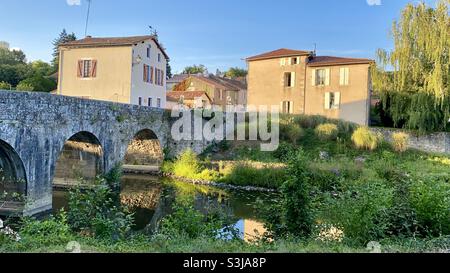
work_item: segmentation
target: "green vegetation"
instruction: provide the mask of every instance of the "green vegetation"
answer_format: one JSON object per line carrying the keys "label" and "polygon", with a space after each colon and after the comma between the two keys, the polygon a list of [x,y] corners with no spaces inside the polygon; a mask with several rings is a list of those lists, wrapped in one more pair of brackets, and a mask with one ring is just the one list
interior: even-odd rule
{"label": "green vegetation", "polygon": [[372,151],[376,149],[379,145],[381,141],[381,136],[371,131],[370,130],[369,128],[365,127],[360,127],[354,132],[352,136],[352,140],[356,147],[360,149],[372,150]]}
{"label": "green vegetation", "polygon": [[337,139],[339,131],[337,125],[333,124],[321,124],[316,127],[315,132],[318,138],[322,139],[323,140],[333,140]]}
{"label": "green vegetation", "polygon": [[198,74],[202,74],[206,72],[207,72],[207,68],[203,65],[192,65],[194,66],[190,66],[186,67],[183,71],[183,74],[192,74],[190,75]]}
{"label": "green vegetation", "polygon": [[[378,107],[377,111],[384,126],[391,126],[416,130],[420,132],[446,131],[450,130],[448,121],[450,117],[450,90],[449,85],[450,67],[449,50],[450,46],[449,9],[449,0],[439,0],[435,9],[423,2],[416,4],[408,4],[403,11],[400,20],[394,23],[391,33],[394,43],[394,49],[389,52],[385,50],[378,50],[378,67],[373,67],[373,80],[374,88],[382,100]],[[392,68],[394,71],[385,71]]]}
{"label": "green vegetation", "polygon": [[392,135],[393,140],[392,138],[393,149],[398,152],[404,152],[407,150],[408,146],[409,139],[409,135],[405,133],[401,132],[397,132]]}

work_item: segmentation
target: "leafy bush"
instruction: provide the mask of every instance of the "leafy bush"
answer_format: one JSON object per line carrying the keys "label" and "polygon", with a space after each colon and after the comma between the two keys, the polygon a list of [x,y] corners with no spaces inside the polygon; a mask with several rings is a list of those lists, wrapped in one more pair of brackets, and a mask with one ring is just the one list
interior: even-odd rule
{"label": "leafy bush", "polygon": [[104,178],[98,178],[94,185],[90,188],[86,190],[77,188],[73,190],[69,193],[69,201],[68,222],[74,231],[81,232],[102,239],[116,240],[124,238],[129,232],[133,224],[133,216],[126,208],[122,208],[120,204],[119,195],[116,188],[115,190],[113,185],[117,185],[116,181],[108,181]]}
{"label": "leafy bush", "polygon": [[293,144],[284,142],[279,145],[279,147],[273,153],[273,155],[274,157],[282,162],[286,162],[290,157],[295,150],[295,148]]}
{"label": "leafy bush", "polygon": [[446,235],[450,235],[450,182],[448,176],[438,177],[427,176],[427,179],[415,181],[411,188],[411,203],[416,212],[419,223],[426,233],[433,236]]}
{"label": "leafy bush", "polygon": [[16,90],[19,91],[34,91],[34,87],[30,84],[24,82],[20,82],[16,87]]}
{"label": "leafy bush", "polygon": [[371,131],[370,130],[369,128],[365,127],[360,127],[354,132],[352,136],[352,140],[356,147],[360,149],[364,149],[373,151],[374,150],[378,147],[382,139],[381,136]]}
{"label": "leafy bush", "polygon": [[0,81],[0,90],[10,90],[10,85],[7,83],[2,81],[1,83]]}
{"label": "leafy bush", "polygon": [[290,159],[288,171],[289,177],[287,181],[281,186],[281,201],[272,203],[268,208],[262,208],[264,217],[266,221],[266,228],[268,229],[270,236],[277,239],[282,238],[286,238],[292,236],[296,236],[300,238],[308,238],[311,232],[313,220],[310,196],[309,180],[311,175],[307,166],[307,159],[301,149],[297,154]]}
{"label": "leafy bush", "polygon": [[251,185],[261,187],[274,188],[278,188],[287,180],[286,170],[282,168],[276,167],[264,166],[260,168],[253,166],[247,162],[239,162],[232,166],[228,170],[224,172],[224,176],[219,181],[224,183],[243,186]]}
{"label": "leafy bush", "polygon": [[56,218],[52,216],[47,219],[42,221],[38,221],[34,219],[28,218],[24,218],[20,232],[21,238],[22,236],[21,243],[22,247],[36,246],[41,247],[56,245],[64,245],[68,243],[73,238],[71,232],[70,227],[67,220],[67,214],[64,212],[60,212]]}
{"label": "leafy bush", "polygon": [[219,173],[213,170],[208,169],[204,166],[202,164],[193,150],[187,149],[177,157],[177,159],[173,162],[164,162],[162,168],[163,172],[172,174],[178,177],[186,178],[191,179],[196,179],[208,181],[213,181],[219,179]]}
{"label": "leafy bush", "polygon": [[362,245],[368,244],[367,242],[384,238],[389,226],[388,210],[392,206],[393,198],[393,194],[392,190],[382,183],[378,181],[368,181],[366,182],[360,182],[360,184],[352,185],[338,197],[335,197],[330,194],[325,205],[324,203],[321,209],[325,211],[324,214],[322,210],[321,220],[328,224],[341,228],[344,232],[344,237],[347,242]]}
{"label": "leafy bush", "polygon": [[286,141],[288,141],[293,144],[297,144],[298,140],[303,136],[304,136],[304,131],[298,124],[290,123],[288,124],[280,124],[280,139]]}
{"label": "leafy bush", "polygon": [[409,135],[405,133],[401,132],[396,132],[398,133],[394,133],[392,137],[393,142],[392,143],[394,150],[398,152],[404,152],[408,149]]}
{"label": "leafy bush", "polygon": [[336,140],[336,139],[338,136],[338,129],[337,125],[328,123],[324,124],[322,124],[317,126],[315,130],[316,135],[322,140],[326,141],[329,140]]}

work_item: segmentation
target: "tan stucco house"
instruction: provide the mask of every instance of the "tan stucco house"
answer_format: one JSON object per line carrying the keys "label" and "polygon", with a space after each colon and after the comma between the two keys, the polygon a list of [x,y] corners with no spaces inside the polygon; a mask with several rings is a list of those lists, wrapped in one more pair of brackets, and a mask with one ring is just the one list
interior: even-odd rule
{"label": "tan stucco house", "polygon": [[95,38],[89,36],[83,39],[63,44],[59,47],[60,57],[57,94],[92,99],[124,103],[161,108],[165,108],[166,102],[166,65],[169,58],[164,49],[158,41],[156,36],[115,37],[109,38]]}
{"label": "tan stucco house", "polygon": [[368,125],[369,121],[371,85],[370,67],[374,60],[367,59],[347,58],[327,56],[317,56],[314,52],[308,51],[285,49],[277,50],[247,58],[248,70],[248,88],[247,101],[248,105],[265,105],[269,106],[278,105],[283,113],[296,114],[319,115],[331,118],[347,120],[362,125]]}
{"label": "tan stucco house", "polygon": [[211,99],[206,92],[200,91],[191,91],[177,92],[173,91],[167,93],[167,102],[166,109],[173,109],[177,105],[181,104],[191,109],[195,109],[199,108],[210,109],[213,103]]}
{"label": "tan stucco house", "polygon": [[211,75],[189,75],[188,77],[173,87],[173,91],[179,92],[194,91],[199,91],[206,92],[214,105],[219,106],[223,108],[227,105],[239,105],[246,106],[246,101],[247,87],[245,83],[240,81]]}

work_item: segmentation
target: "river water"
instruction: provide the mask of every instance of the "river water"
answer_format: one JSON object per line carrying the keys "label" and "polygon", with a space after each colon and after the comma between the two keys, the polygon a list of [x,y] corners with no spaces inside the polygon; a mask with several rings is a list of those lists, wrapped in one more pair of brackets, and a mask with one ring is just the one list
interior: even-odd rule
{"label": "river water", "polygon": [[[225,190],[213,187],[200,185],[195,185],[179,181],[169,178],[165,178],[146,175],[123,175],[121,183],[121,203],[131,208],[134,213],[134,230],[142,230],[146,228],[154,229],[162,218],[170,214],[172,210],[172,204],[179,198],[186,198],[192,201],[196,209],[205,213],[209,210],[214,209],[218,209],[227,214],[234,223],[234,227],[238,230],[242,239],[251,240],[265,232],[263,220],[258,212],[257,206],[269,204],[275,200],[278,196],[274,193],[240,191],[230,190]],[[56,190],[53,195],[53,210],[56,212],[63,208],[68,211],[68,191]]]}

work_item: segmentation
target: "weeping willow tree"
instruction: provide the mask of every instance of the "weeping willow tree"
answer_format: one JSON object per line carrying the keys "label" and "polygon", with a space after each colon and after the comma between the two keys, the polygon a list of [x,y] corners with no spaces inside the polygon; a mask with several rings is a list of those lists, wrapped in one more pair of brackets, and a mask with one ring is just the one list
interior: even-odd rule
{"label": "weeping willow tree", "polygon": [[416,5],[408,4],[402,12],[400,20],[393,23],[391,35],[394,43],[394,50],[388,51],[381,49],[377,51],[378,66],[373,68],[373,77],[374,89],[378,91],[381,97],[383,110],[389,115],[395,127],[403,127],[424,132],[450,130],[450,92],[449,88],[450,68],[450,23],[449,10],[450,0],[439,0],[434,9],[423,2]]}

